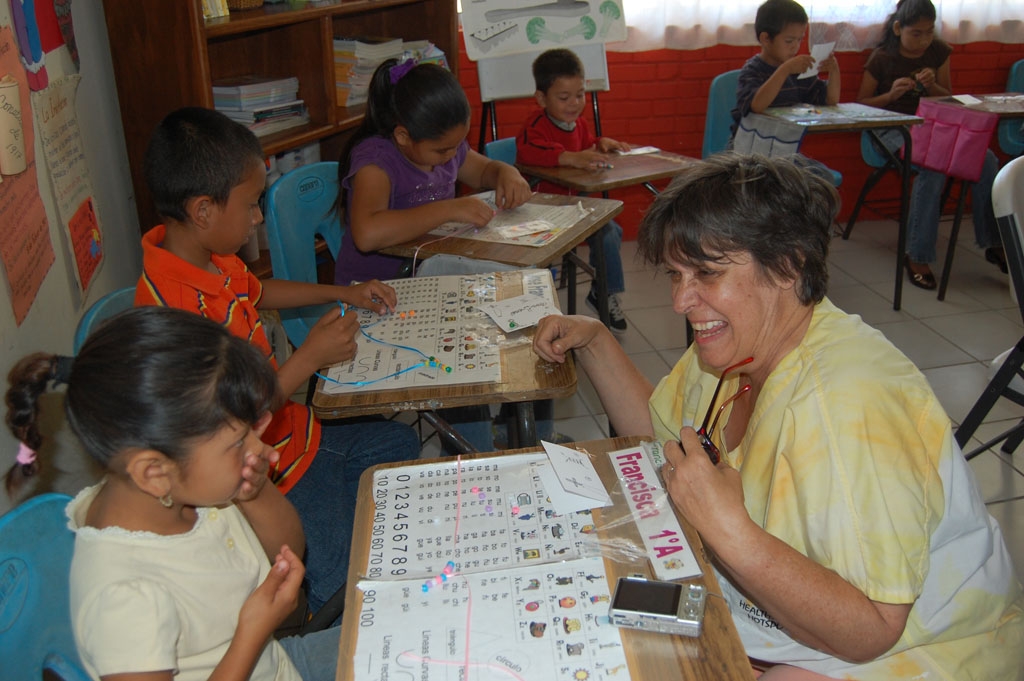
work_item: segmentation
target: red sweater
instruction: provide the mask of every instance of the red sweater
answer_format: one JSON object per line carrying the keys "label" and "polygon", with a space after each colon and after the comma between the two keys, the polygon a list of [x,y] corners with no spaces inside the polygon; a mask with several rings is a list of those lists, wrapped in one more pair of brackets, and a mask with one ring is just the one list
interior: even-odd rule
{"label": "red sweater", "polygon": [[[530,114],[517,138],[516,161],[526,165],[553,167],[560,165],[558,159],[561,153],[566,151],[573,152],[585,150],[595,145],[597,141],[591,134],[585,118],[577,118],[575,129],[570,132],[561,129],[552,122],[543,109],[538,108]],[[551,183],[542,181],[537,188],[539,192],[563,194],[572,194],[567,188]]]}

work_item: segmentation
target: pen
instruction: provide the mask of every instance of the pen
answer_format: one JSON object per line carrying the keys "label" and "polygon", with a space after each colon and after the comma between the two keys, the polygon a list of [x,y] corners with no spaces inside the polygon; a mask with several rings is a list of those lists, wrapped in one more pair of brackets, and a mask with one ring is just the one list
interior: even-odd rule
{"label": "pen", "polygon": [[337,303],[340,309],[340,316],[344,318],[346,311],[346,307],[344,303],[343,302],[339,300]]}

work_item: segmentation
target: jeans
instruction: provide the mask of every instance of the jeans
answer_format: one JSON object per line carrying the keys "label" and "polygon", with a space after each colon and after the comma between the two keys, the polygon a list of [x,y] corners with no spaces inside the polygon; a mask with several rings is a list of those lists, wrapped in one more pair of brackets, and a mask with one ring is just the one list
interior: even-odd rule
{"label": "jeans", "polygon": [[[947,176],[938,172],[919,168],[910,197],[907,233],[907,254],[912,261],[920,263],[929,263],[937,260],[936,246],[941,208],[940,202]],[[998,170],[998,159],[992,151],[987,150],[979,180],[971,185],[973,219],[976,243],[981,249],[1002,245],[995,221],[991,200],[992,185]],[[889,151],[896,151],[902,146],[903,138],[897,130],[888,130],[878,136]]]}
{"label": "jeans", "polygon": [[621,256],[621,246],[623,235],[623,230],[619,224],[612,220],[588,238],[587,242],[590,248],[588,261],[591,267],[598,271],[594,246],[595,240],[600,239],[603,246],[606,274],[607,291],[609,295],[622,293],[625,289],[624,274]]}
{"label": "jeans", "polygon": [[307,596],[310,608],[315,612],[346,582],[359,477],[365,469],[376,464],[417,459],[419,454],[419,441],[414,429],[404,424],[380,419],[339,421],[322,425],[319,449],[310,466],[286,496],[298,512],[306,539],[306,553],[305,557]]}
{"label": "jeans", "polygon": [[338,662],[340,634],[340,627],[336,626],[324,630],[303,635],[283,638],[279,642],[298,671],[303,681],[335,681]]}

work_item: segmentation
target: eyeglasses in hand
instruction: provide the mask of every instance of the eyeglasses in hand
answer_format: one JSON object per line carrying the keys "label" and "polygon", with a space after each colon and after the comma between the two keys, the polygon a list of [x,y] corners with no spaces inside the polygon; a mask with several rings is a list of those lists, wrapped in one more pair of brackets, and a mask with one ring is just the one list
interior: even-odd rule
{"label": "eyeglasses in hand", "polygon": [[[749,357],[723,370],[710,402],[707,413],[700,427],[696,432],[700,443],[713,464],[717,465],[721,458],[720,451],[711,440],[711,436],[725,407],[747,392],[752,388],[749,384],[745,385],[721,404],[717,411],[715,411],[715,404],[726,375],[741,367],[746,365],[753,361],[753,357]],[[710,420],[714,413],[714,421]]]}

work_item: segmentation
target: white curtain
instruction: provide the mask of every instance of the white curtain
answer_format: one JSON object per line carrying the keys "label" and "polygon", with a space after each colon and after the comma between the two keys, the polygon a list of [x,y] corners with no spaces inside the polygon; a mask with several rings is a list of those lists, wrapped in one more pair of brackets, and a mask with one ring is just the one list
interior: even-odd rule
{"label": "white curtain", "polygon": [[[622,0],[629,32],[628,41],[608,44],[609,50],[631,52],[665,48],[689,50],[720,44],[739,45],[757,45],[753,24],[757,8],[763,0]],[[938,14],[937,32],[945,41],[957,44],[980,41],[1019,43],[1024,41],[1024,0],[933,0]],[[859,51],[874,46],[879,40],[882,23],[895,8],[896,0],[803,0],[803,4],[811,21],[810,43],[836,40],[837,49]]]}

